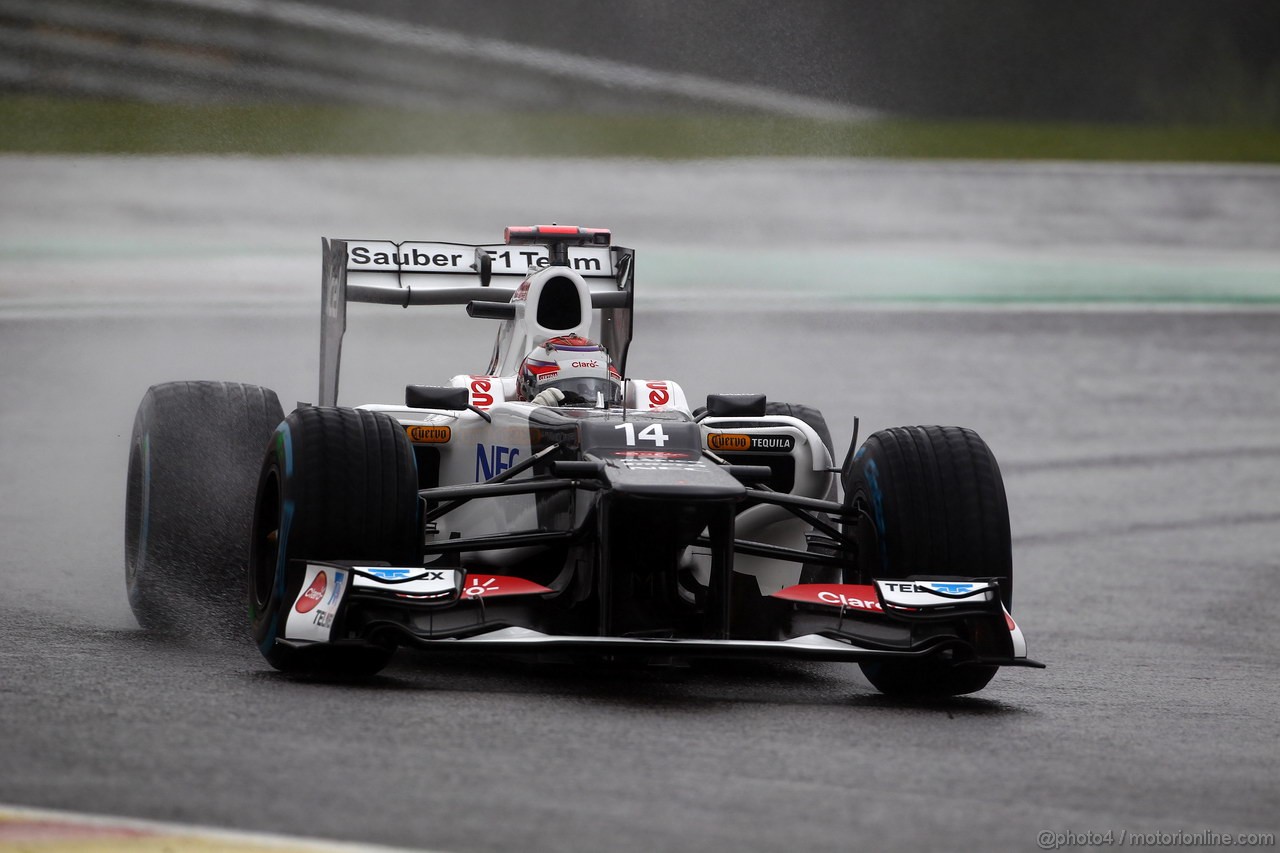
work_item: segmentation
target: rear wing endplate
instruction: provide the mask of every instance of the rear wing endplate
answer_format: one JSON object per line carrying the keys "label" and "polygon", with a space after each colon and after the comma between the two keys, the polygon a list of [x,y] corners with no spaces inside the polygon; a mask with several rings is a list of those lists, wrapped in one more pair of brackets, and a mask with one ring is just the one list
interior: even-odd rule
{"label": "rear wing endplate", "polygon": [[[550,264],[550,251],[545,245],[471,244],[440,242],[323,239],[319,406],[337,405],[342,339],[346,329],[346,309],[349,301],[393,305],[465,305],[471,302],[509,302],[524,276]],[[618,369],[624,372],[632,325],[634,250],[619,246],[571,246],[568,250],[567,266],[583,277],[591,291],[592,307],[600,310],[600,342],[609,350]]]}

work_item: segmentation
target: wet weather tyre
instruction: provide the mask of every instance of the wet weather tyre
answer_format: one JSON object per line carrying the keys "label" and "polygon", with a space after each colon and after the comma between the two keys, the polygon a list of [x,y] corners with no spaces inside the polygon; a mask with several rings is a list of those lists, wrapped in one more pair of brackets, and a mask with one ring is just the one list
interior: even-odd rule
{"label": "wet weather tyre", "polygon": [[802,421],[815,430],[822,440],[832,458],[834,459],[833,445],[830,430],[821,412],[816,408],[806,405],[771,401],[766,404],[766,415],[780,415],[794,417]]}
{"label": "wet weather tyre", "polygon": [[[816,408],[801,404],[769,401],[766,405],[766,414],[787,416],[796,418],[807,424],[818,434],[826,448],[829,456],[834,462],[835,458],[830,430],[822,413]],[[838,582],[840,570],[823,564],[807,563],[802,565],[800,583],[810,583]],[[834,544],[821,531],[811,528],[806,537],[808,541],[808,549],[811,553],[834,554]],[[834,477],[830,487],[824,498],[830,501],[837,500],[837,489]]]}
{"label": "wet weather tyre", "polygon": [[125,547],[126,584],[130,605],[140,624],[146,629],[206,638],[244,637],[244,581],[259,465],[270,436],[284,416],[275,392],[258,386],[224,382],[199,381],[156,384],[145,393],[136,414],[131,440],[126,492]]}
{"label": "wet weather tyre", "polygon": [[[918,426],[887,429],[871,435],[858,450],[845,487],[846,501],[857,515],[850,525],[858,543],[858,566],[861,583],[874,579],[906,579],[917,576],[999,577],[1004,607],[1011,609],[1013,576],[1008,506],[1000,469],[985,442],[972,430],[958,427]],[[954,665],[937,657],[923,660],[862,663],[863,673],[879,691],[891,695],[946,696],[976,692],[988,685],[997,667],[973,664]]]}
{"label": "wet weather tyre", "polygon": [[290,612],[302,591],[306,560],[380,562],[401,566],[421,564],[416,462],[404,428],[386,414],[343,408],[307,407],[292,412],[277,428],[261,466],[249,559],[249,596],[253,639],[268,662],[280,671],[336,678],[356,678],[374,675],[388,664],[395,646],[342,639],[346,614],[338,613],[331,641],[298,646],[282,642]]}

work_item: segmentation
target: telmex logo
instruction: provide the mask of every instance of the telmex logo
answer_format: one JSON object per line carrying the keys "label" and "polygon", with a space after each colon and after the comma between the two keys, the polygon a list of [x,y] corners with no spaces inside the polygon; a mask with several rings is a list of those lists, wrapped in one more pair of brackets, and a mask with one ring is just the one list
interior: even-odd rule
{"label": "telmex logo", "polygon": [[975,585],[971,583],[954,583],[930,582],[926,585],[935,591],[951,594],[969,593]]}
{"label": "telmex logo", "polygon": [[413,570],[408,568],[393,568],[371,567],[365,567],[361,570],[376,577],[389,580],[404,579],[410,577]]}
{"label": "telmex logo", "polygon": [[714,451],[726,451],[749,450],[751,446],[751,439],[748,435],[725,433],[713,433],[708,436],[708,446]]}
{"label": "telmex logo", "polygon": [[448,443],[451,437],[451,428],[447,426],[433,426],[411,425],[406,427],[407,434],[411,442],[427,444]]}
{"label": "telmex logo", "polygon": [[924,584],[909,582],[883,582],[886,589],[903,593],[926,593],[939,592],[947,594],[964,594],[974,590],[975,584],[969,583],[928,582]]}

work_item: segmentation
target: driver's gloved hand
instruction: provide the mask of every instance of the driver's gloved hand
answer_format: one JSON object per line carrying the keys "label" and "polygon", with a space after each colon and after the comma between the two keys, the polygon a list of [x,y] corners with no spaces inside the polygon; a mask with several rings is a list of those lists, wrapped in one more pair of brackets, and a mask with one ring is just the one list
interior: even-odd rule
{"label": "driver's gloved hand", "polygon": [[564,393],[560,390],[555,388],[549,388],[537,394],[531,401],[533,403],[537,405],[552,407],[557,407],[564,401],[565,397]]}

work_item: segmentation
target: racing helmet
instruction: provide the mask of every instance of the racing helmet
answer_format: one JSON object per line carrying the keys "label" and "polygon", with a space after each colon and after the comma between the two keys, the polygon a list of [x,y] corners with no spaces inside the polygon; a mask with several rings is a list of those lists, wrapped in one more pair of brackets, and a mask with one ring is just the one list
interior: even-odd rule
{"label": "racing helmet", "polygon": [[561,336],[550,339],[530,352],[521,364],[517,380],[519,400],[531,401],[541,392],[554,388],[564,395],[562,406],[589,406],[593,407],[619,405],[623,399],[621,378],[604,347],[585,338],[577,336]]}

